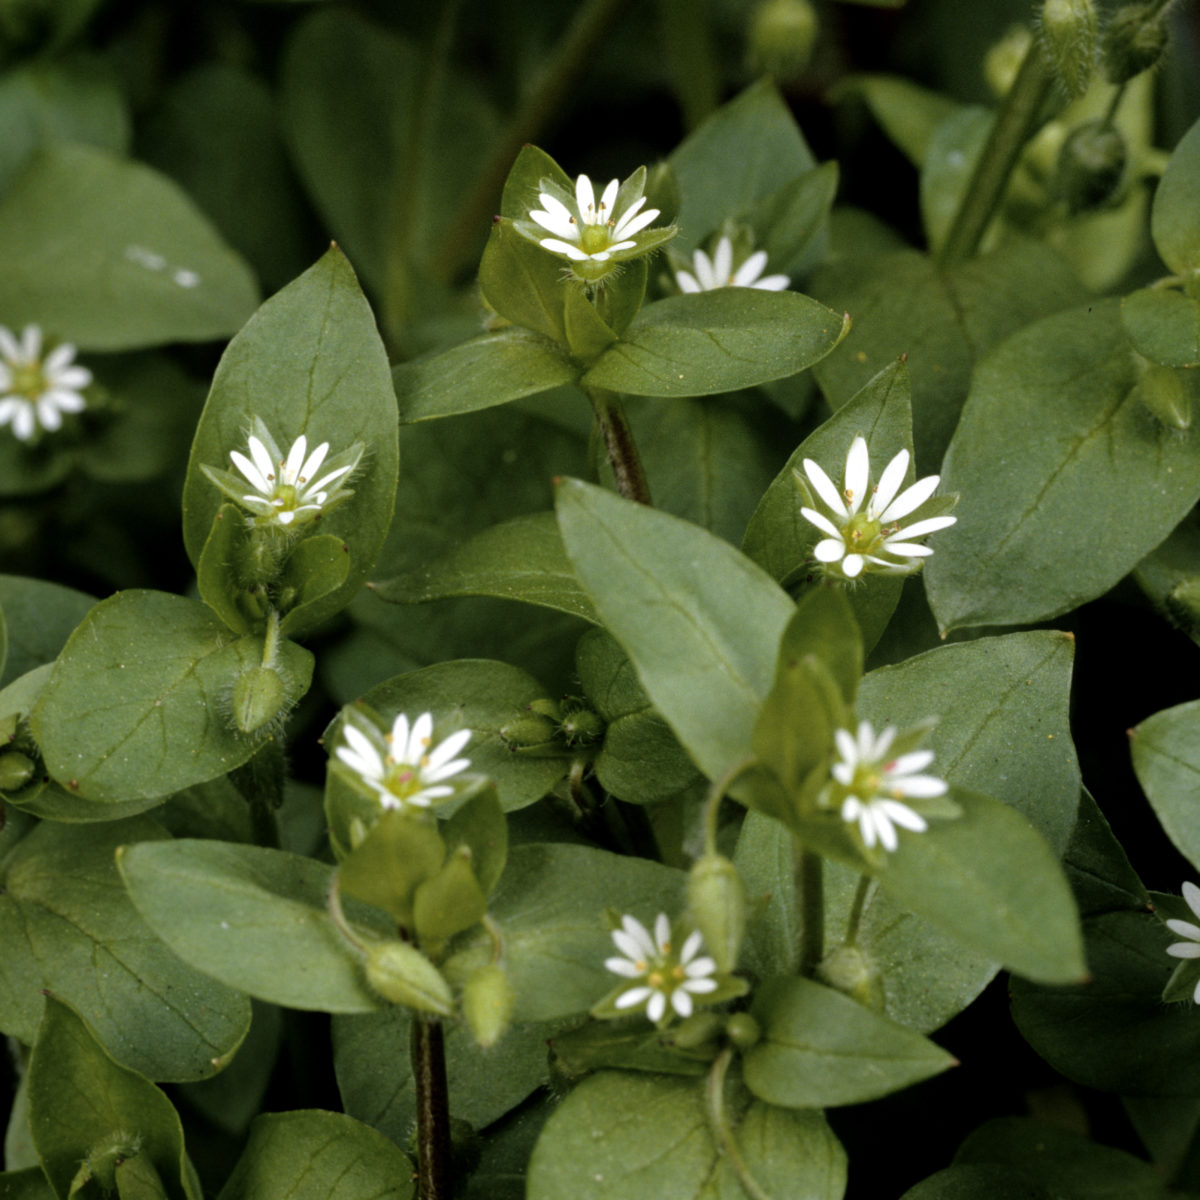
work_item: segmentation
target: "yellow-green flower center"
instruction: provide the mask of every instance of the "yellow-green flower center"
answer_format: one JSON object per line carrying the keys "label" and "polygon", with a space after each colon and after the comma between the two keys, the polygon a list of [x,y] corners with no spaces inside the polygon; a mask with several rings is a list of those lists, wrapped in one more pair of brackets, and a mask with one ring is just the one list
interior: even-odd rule
{"label": "yellow-green flower center", "polygon": [[860,512],[851,518],[843,529],[843,535],[848,553],[867,554],[876,553],[883,543],[883,528],[878,520],[870,517],[864,512]]}
{"label": "yellow-green flower center", "polygon": [[582,227],[580,234],[580,247],[585,253],[593,254],[604,250],[612,243],[608,226],[597,224],[589,224]]}
{"label": "yellow-green flower center", "polygon": [[35,400],[46,391],[47,386],[40,362],[21,365],[12,368],[12,383],[9,390],[10,394],[22,395],[30,400]]}

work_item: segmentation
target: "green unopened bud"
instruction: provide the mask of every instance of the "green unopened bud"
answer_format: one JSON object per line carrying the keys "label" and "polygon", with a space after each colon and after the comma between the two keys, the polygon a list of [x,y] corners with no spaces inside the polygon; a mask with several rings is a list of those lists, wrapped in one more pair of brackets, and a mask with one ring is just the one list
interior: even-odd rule
{"label": "green unopened bud", "polygon": [[726,1025],[726,1036],[740,1051],[745,1052],[754,1046],[760,1040],[761,1030],[758,1022],[750,1013],[740,1012],[730,1017]]}
{"label": "green unopened bud", "polygon": [[1044,0],[1040,17],[1040,30],[1044,48],[1066,90],[1072,98],[1077,98],[1085,92],[1091,80],[1095,64],[1098,35],[1098,18],[1093,0]]}
{"label": "green unopened bud", "polygon": [[719,854],[706,854],[694,864],[689,874],[687,889],[688,903],[707,950],[722,973],[734,971],[746,926],[746,892],[745,885],[737,869],[729,859]]}
{"label": "green unopened bud", "polygon": [[443,1016],[451,1016],[454,1010],[452,993],[448,983],[430,960],[412,945],[398,940],[383,943],[369,950],[366,963],[366,978],[371,987],[388,1002]]}
{"label": "green unopened bud", "polygon": [[883,980],[878,968],[866,957],[858,947],[843,945],[833,951],[816,967],[816,977],[820,981],[850,997],[873,1011],[882,1011],[884,1006]]}
{"label": "green unopened bud", "polygon": [[987,49],[983,62],[983,72],[986,83],[997,99],[1005,96],[1013,84],[1034,37],[1028,28],[1019,25],[1013,27],[997,42]]}
{"label": "green unopened bud", "polygon": [[463,1015],[477,1044],[484,1049],[493,1047],[510,1025],[515,1002],[515,992],[506,972],[497,964],[489,964],[471,974],[466,983],[462,998]]}
{"label": "green unopened bud", "polygon": [[1163,11],[1155,11],[1158,6],[1147,4],[1133,4],[1121,8],[1111,17],[1105,29],[1102,43],[1105,75],[1112,84],[1120,85],[1154,66],[1163,54],[1169,38]]}
{"label": "green unopened bud", "polygon": [[36,772],[36,765],[28,756],[17,751],[11,751],[0,755],[0,793],[9,793],[18,791],[32,780]]}
{"label": "green unopened bud", "polygon": [[724,1022],[720,1016],[714,1013],[706,1012],[693,1014],[671,1030],[669,1034],[670,1043],[681,1049],[694,1049],[715,1041],[721,1033]]}
{"label": "green unopened bud", "polygon": [[1160,423],[1170,429],[1181,432],[1190,428],[1192,416],[1191,397],[1182,372],[1174,368],[1154,364],[1147,367],[1135,389],[1138,398]]}
{"label": "green unopened bud", "polygon": [[809,0],[762,0],[753,14],[749,28],[747,54],[751,70],[760,74],[770,74],[781,80],[794,79],[802,75],[810,63],[819,28],[817,13]]}
{"label": "green unopened bud", "polygon": [[568,712],[563,718],[560,729],[568,745],[598,741],[603,735],[606,727],[602,718],[590,708],[581,707]]}
{"label": "green unopened bud", "polygon": [[561,720],[561,708],[558,702],[549,698],[542,698],[531,702],[525,707],[532,713],[549,718],[557,723]]}
{"label": "green unopened bud", "polygon": [[232,707],[234,724],[239,731],[245,734],[252,733],[280,715],[287,705],[287,688],[278,672],[272,668],[259,666],[247,669],[236,681],[233,688]]}
{"label": "green unopened bud", "polygon": [[1124,178],[1127,156],[1124,138],[1118,129],[1097,120],[1079,126],[1070,133],[1061,149],[1054,181],[1054,190],[1065,202],[1072,215],[1098,208],[1112,201],[1118,194]]}
{"label": "green unopened bud", "polygon": [[509,748],[518,751],[552,746],[555,742],[558,725],[551,718],[534,713],[529,713],[505,723],[499,730],[501,738]]}

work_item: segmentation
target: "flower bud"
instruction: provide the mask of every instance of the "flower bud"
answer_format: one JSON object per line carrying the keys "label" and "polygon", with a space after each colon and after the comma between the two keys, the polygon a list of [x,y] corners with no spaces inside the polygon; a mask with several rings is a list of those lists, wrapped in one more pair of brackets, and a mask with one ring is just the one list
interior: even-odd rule
{"label": "flower bud", "polygon": [[441,1016],[451,1016],[454,1010],[451,989],[441,974],[429,959],[410,944],[396,940],[382,943],[369,950],[366,962],[366,978],[371,987],[389,1003],[402,1005]]}
{"label": "flower bud", "polygon": [[602,718],[590,708],[580,707],[564,715],[560,728],[563,736],[568,745],[597,741],[603,736],[606,726]]}
{"label": "flower bud", "polygon": [[725,1032],[727,1037],[740,1051],[745,1052],[754,1046],[759,1040],[761,1036],[761,1030],[758,1022],[750,1013],[740,1012],[731,1016],[727,1022]]}
{"label": "flower bud", "polygon": [[234,724],[239,731],[245,734],[252,733],[281,714],[287,704],[288,698],[286,685],[277,671],[269,667],[258,666],[247,669],[234,683],[232,706]]}
{"label": "flower bud", "polygon": [[1166,48],[1169,36],[1162,11],[1155,11],[1156,6],[1149,4],[1134,4],[1119,8],[1106,25],[1102,44],[1105,74],[1109,81],[1116,85],[1122,84],[1154,66]]}
{"label": "flower bud", "polygon": [[1044,48],[1068,94],[1073,98],[1081,96],[1089,85],[1095,64],[1098,29],[1097,13],[1093,0],[1044,0],[1040,18],[1040,30]]}
{"label": "flower bud", "polygon": [[715,1041],[722,1031],[723,1021],[717,1014],[708,1012],[694,1014],[684,1020],[670,1031],[669,1036],[672,1045],[681,1049],[695,1049]]}
{"label": "flower bud", "polygon": [[478,1045],[484,1049],[489,1049],[496,1044],[511,1022],[515,1001],[515,992],[506,972],[497,964],[489,964],[471,974],[465,985],[462,998],[463,1015]]}
{"label": "flower bud", "polygon": [[821,982],[850,997],[873,1011],[882,1011],[884,1006],[883,980],[878,968],[855,946],[841,945],[830,954],[816,967],[816,978]]}
{"label": "flower bud", "polygon": [[687,889],[689,907],[709,953],[716,963],[719,973],[735,970],[746,924],[746,892],[744,883],[737,869],[729,859],[719,854],[706,854],[693,865],[689,875]]}
{"label": "flower bud", "polygon": [[1173,587],[1165,598],[1165,607],[1170,618],[1183,630],[1190,633],[1200,628],[1200,577],[1193,576],[1182,580]]}
{"label": "flower bud", "polygon": [[1138,398],[1160,423],[1169,429],[1182,432],[1189,428],[1192,419],[1191,398],[1180,371],[1173,368],[1155,364],[1147,367],[1135,388]]}
{"label": "flower bud", "polygon": [[532,713],[549,718],[556,723],[561,720],[561,708],[558,702],[549,698],[542,698],[531,702],[525,707]]}
{"label": "flower bud", "polygon": [[557,723],[550,718],[536,713],[530,713],[506,722],[499,730],[500,736],[509,748],[516,751],[533,749],[554,744],[557,732]]}
{"label": "flower bud", "polygon": [[784,80],[800,77],[810,63],[819,28],[817,13],[809,0],[763,0],[754,11],[749,28],[747,53],[751,69],[758,74],[769,74]]}
{"label": "flower bud", "polygon": [[35,763],[26,755],[17,751],[11,751],[0,755],[0,793],[16,792],[30,782],[36,771]]}
{"label": "flower bud", "polygon": [[1111,201],[1119,191],[1125,172],[1127,155],[1123,136],[1116,127],[1093,120],[1072,130],[1061,148],[1053,188],[1065,201],[1071,215],[1095,209]]}

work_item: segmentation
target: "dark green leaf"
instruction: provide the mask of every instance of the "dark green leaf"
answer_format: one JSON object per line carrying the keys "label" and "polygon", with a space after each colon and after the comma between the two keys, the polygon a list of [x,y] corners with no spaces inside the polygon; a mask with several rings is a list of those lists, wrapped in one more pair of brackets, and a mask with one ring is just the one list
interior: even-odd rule
{"label": "dark green leaf", "polygon": [[1183,292],[1158,288],[1142,288],[1123,298],[1121,309],[1123,327],[1135,349],[1147,359],[1163,365],[1182,368],[1200,365],[1200,303]]}
{"label": "dark green leaf", "polygon": [[1151,234],[1161,257],[1174,272],[1188,276],[1200,265],[1200,225],[1194,200],[1200,181],[1200,120],[1192,126],[1175,147],[1155,194],[1151,217]]}
{"label": "dark green leaf", "polygon": [[95,601],[84,593],[49,582],[6,575],[0,577],[0,602],[7,640],[7,652],[0,684],[6,685],[36,667],[54,661],[72,630],[80,623]]}
{"label": "dark green leaf", "polygon": [[0,323],[15,327],[32,320],[84,349],[109,350],[147,347],[175,341],[206,341],[232,334],[251,313],[257,300],[256,285],[246,265],[222,241],[186,195],[173,182],[146,167],[77,143],[46,147],[29,164],[0,202]]}
{"label": "dark green leaf", "polygon": [[1197,812],[1196,789],[1200,779],[1200,702],[1193,701],[1155,714],[1130,731],[1133,766],[1164,830],[1178,849],[1196,866],[1200,861],[1200,816]]}
{"label": "dark green leaf", "polygon": [[1076,824],[1064,856],[1064,868],[1083,917],[1122,909],[1144,910],[1150,905],[1149,895],[1090,792],[1085,787],[1081,793]]}
{"label": "dark green leaf", "polygon": [[564,308],[568,288],[581,286],[564,282],[561,260],[518,232],[509,220],[503,219],[493,224],[479,269],[479,285],[483,297],[500,316],[542,337],[565,347],[568,341],[565,324]]}

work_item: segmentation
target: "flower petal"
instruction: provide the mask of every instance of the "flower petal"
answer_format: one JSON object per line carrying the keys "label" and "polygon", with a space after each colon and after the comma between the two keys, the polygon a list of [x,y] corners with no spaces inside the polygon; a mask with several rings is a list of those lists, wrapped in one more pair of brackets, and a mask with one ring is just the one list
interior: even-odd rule
{"label": "flower petal", "polygon": [[863,571],[865,564],[865,560],[863,556],[859,554],[847,554],[842,563],[842,570],[846,577],[852,579],[857,577]]}
{"label": "flower petal", "polygon": [[586,223],[590,223],[594,215],[595,205],[595,199],[593,187],[589,177],[585,174],[581,174],[576,180],[576,200],[580,219]]}
{"label": "flower petal", "polygon": [[684,270],[680,270],[675,273],[675,277],[677,285],[684,294],[698,294],[703,290],[694,276],[690,273]]}
{"label": "flower petal", "polygon": [[820,465],[807,457],[803,462],[804,472],[822,500],[832,512],[843,518],[847,518],[851,515],[836,487]]}
{"label": "flower petal", "polygon": [[655,995],[649,987],[640,987],[627,990],[617,997],[615,1004],[616,1009],[624,1009],[636,1006]]}
{"label": "flower petal", "polygon": [[813,555],[819,562],[828,563],[838,562],[846,555],[846,548],[844,542],[840,539],[823,539],[814,546]]}
{"label": "flower petal", "polygon": [[753,286],[767,264],[767,256],[765,251],[759,249],[749,256],[739,267],[730,281],[733,286]]}
{"label": "flower petal", "polygon": [[858,512],[863,502],[869,483],[870,460],[868,447],[865,439],[860,434],[854,438],[847,455],[844,479],[844,494],[848,513],[852,515]]}
{"label": "flower petal", "polygon": [[538,242],[542,247],[553,252],[565,255],[573,261],[586,261],[590,256],[582,251],[578,247],[554,238],[547,238]]}
{"label": "flower petal", "polygon": [[893,502],[903,483],[910,457],[907,449],[903,449],[893,457],[884,470],[874,491],[869,508],[870,513],[877,518]]}
{"label": "flower petal", "polygon": [[731,240],[724,235],[718,242],[713,257],[713,270],[717,287],[723,287],[729,283],[732,271],[732,260],[733,250]]}
{"label": "flower petal", "polygon": [[940,481],[940,477],[936,475],[926,477],[917,481],[897,496],[885,510],[880,513],[878,518],[883,524],[900,519],[916,510],[932,496]]}
{"label": "flower petal", "polygon": [[1166,953],[1170,956],[1183,959],[1191,959],[1200,958],[1200,943],[1192,942],[1174,943],[1166,948]]}
{"label": "flower petal", "polygon": [[802,507],[800,511],[802,516],[824,533],[840,541],[842,537],[842,532],[834,522],[822,514],[811,508]]}
{"label": "flower petal", "polygon": [[693,265],[702,290],[707,291],[715,289],[717,285],[715,281],[715,273],[712,261],[703,250],[697,249],[693,255]]}
{"label": "flower petal", "polygon": [[1182,885],[1182,896],[1196,916],[1200,918],[1200,887],[1186,880]]}

